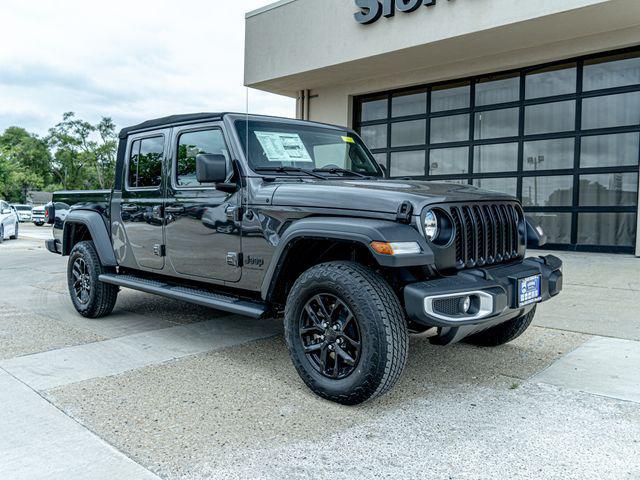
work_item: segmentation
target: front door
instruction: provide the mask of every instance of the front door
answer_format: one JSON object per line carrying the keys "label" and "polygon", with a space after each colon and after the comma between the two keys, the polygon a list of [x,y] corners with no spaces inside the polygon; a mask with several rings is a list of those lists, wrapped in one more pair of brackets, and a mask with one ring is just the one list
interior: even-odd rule
{"label": "front door", "polygon": [[[165,266],[163,234],[164,221],[163,212],[163,204],[164,184],[163,177],[166,146],[170,130],[165,130],[144,135],[132,136],[129,141],[124,185],[120,202],[121,225],[114,224],[114,246],[117,250],[116,239],[122,236],[119,240],[123,245],[123,255],[120,265],[136,268],[160,270]],[[123,228],[124,232],[118,231]]]}
{"label": "front door", "polygon": [[174,128],[172,138],[172,166],[169,172],[167,199],[165,209],[166,221],[165,236],[168,259],[176,272],[205,280],[236,282],[241,278],[241,224],[237,217],[239,193],[226,193],[215,189],[214,185],[200,184],[196,178],[196,155],[201,154],[223,154],[229,162],[228,170],[232,175],[231,158],[220,123],[213,123],[205,126]]}

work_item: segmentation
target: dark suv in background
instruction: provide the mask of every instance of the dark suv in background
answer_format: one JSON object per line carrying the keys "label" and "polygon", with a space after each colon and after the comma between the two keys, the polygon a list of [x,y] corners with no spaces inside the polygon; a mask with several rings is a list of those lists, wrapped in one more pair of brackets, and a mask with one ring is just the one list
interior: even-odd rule
{"label": "dark suv in background", "polygon": [[519,201],[510,196],[455,184],[388,179],[356,133],[345,128],[295,120],[236,114],[195,114],[156,119],[121,131],[113,191],[57,192],[47,214],[54,227],[55,239],[47,242],[48,250],[68,256],[68,284],[72,301],[80,314],[94,319],[111,313],[121,286],[257,318],[284,316],[285,338],[294,364],[303,381],[319,396],[345,404],[356,404],[387,392],[399,378],[407,359],[409,331],[428,332],[433,343],[443,345],[464,341],[487,347],[505,344],[522,334],[532,321],[537,305],[562,291],[562,262],[554,256],[525,258],[527,242],[536,247],[544,242],[544,234],[527,222]]}

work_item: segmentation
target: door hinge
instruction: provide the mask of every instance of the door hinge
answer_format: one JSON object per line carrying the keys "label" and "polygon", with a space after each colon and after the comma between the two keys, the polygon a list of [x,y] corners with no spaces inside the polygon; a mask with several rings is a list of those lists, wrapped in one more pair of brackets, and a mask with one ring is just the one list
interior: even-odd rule
{"label": "door hinge", "polygon": [[166,249],[165,245],[156,244],[153,248],[153,251],[155,255],[161,257],[165,257],[166,255]]}
{"label": "door hinge", "polygon": [[233,252],[229,252],[226,257],[226,261],[229,266],[240,267],[244,266],[243,265],[243,254],[241,253]]}
{"label": "door hinge", "polygon": [[229,205],[225,210],[228,219],[235,222],[240,222],[242,219],[244,213],[243,212],[243,208],[240,206],[233,206]]}

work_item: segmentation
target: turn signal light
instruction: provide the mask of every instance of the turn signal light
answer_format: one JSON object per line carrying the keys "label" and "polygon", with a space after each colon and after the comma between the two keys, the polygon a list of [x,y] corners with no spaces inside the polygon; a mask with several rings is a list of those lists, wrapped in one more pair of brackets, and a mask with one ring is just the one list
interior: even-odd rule
{"label": "turn signal light", "polygon": [[371,247],[375,252],[381,255],[387,255],[391,256],[398,255],[420,254],[422,250],[419,244],[415,242],[398,242],[394,243],[382,242],[372,242]]}

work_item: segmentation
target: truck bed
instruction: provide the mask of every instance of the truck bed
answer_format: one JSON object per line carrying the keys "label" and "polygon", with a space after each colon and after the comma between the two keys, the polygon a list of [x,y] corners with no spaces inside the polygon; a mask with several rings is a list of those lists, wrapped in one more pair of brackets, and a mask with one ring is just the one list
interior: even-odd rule
{"label": "truck bed", "polygon": [[71,210],[85,208],[100,212],[105,220],[109,216],[109,212],[111,197],[111,190],[71,190],[54,192],[53,197],[54,212],[53,229],[53,237],[57,242],[61,242],[65,218]]}
{"label": "truck bed", "polygon": [[53,203],[63,203],[72,206],[84,203],[90,204],[103,203],[109,203],[111,195],[111,190],[69,190],[67,191],[62,191],[54,192],[53,197]]}

